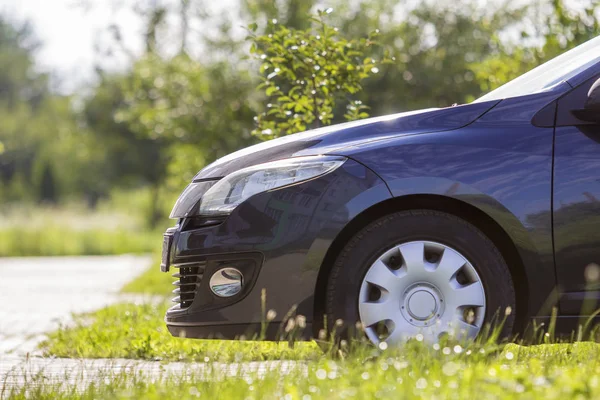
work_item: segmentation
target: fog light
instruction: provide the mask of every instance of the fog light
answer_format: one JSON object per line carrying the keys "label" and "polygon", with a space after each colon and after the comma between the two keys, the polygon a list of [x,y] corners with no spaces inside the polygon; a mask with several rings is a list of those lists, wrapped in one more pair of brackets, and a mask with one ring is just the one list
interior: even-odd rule
{"label": "fog light", "polygon": [[243,283],[243,276],[241,272],[234,268],[223,268],[214,273],[210,279],[209,285],[214,294],[220,297],[230,297],[236,295],[241,291]]}

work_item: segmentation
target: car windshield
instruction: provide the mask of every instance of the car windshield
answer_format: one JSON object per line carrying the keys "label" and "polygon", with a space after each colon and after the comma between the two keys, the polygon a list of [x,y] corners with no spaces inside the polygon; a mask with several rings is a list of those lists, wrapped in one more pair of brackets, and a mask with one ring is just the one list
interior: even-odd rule
{"label": "car windshield", "polygon": [[530,94],[550,89],[556,85],[571,78],[581,71],[594,64],[600,61],[600,36],[599,36],[541,65],[485,95],[476,100],[477,102],[502,99]]}

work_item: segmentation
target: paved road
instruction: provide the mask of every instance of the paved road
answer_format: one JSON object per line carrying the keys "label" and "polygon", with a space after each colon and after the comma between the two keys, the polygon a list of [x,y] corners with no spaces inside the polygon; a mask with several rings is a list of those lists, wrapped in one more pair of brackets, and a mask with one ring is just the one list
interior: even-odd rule
{"label": "paved road", "polygon": [[59,323],[68,323],[72,313],[92,311],[122,299],[118,293],[121,287],[144,271],[151,263],[151,256],[126,256],[20,258],[0,258],[0,365],[7,357],[7,352],[14,356],[23,356],[28,353],[35,355],[36,345],[44,338],[43,333],[55,329]]}
{"label": "paved road", "polygon": [[306,374],[307,370],[305,363],[296,361],[284,360],[244,362],[238,363],[189,363],[179,362],[163,363],[159,362],[119,359],[53,359],[35,358],[25,359],[9,356],[0,365],[0,399],[9,394],[11,389],[25,387],[30,389],[38,385],[51,385],[68,390],[73,387],[83,389],[90,384],[114,379],[121,374],[126,374],[130,377],[146,377],[153,381],[169,377],[179,379],[186,378],[200,381],[209,380],[218,380],[230,377],[244,378],[248,377],[261,379],[268,373],[274,371],[281,373],[289,373],[296,370]]}
{"label": "paved road", "polygon": [[71,359],[45,358],[35,350],[37,345],[44,337],[44,333],[55,329],[59,323],[70,323],[72,313],[92,311],[118,301],[154,301],[146,297],[124,296],[118,292],[124,284],[132,280],[150,266],[152,258],[136,256],[112,256],[105,257],[7,258],[0,258],[0,400],[10,394],[11,389],[23,387],[30,389],[37,385],[55,385],[82,389],[92,382],[102,381],[124,372],[132,372],[155,379],[171,375],[182,376],[192,376],[196,379],[222,379],[228,376],[244,377],[249,376],[261,378],[266,373],[273,370],[288,372],[297,368],[306,369],[303,363],[291,361],[277,361],[234,363],[167,363],[118,359]]}

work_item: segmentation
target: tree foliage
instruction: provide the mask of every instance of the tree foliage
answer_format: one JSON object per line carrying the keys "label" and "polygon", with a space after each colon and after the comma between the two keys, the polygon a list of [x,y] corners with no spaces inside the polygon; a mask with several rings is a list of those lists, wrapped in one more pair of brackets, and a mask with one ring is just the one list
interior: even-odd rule
{"label": "tree foliage", "polygon": [[[70,152],[76,137],[76,125],[73,113],[69,106],[70,98],[51,94],[48,88],[48,78],[46,74],[37,71],[34,58],[37,42],[29,25],[14,26],[0,16],[0,122],[0,193],[0,201],[41,201],[56,202],[61,195],[73,189],[72,170],[78,161]],[[62,157],[61,162],[56,161]]]}
{"label": "tree foliage", "polygon": [[[474,71],[476,80],[482,92],[487,92],[515,78],[540,64],[557,56],[565,51],[597,36],[600,32],[600,5],[592,2],[578,10],[568,8],[566,0],[549,0],[541,4],[547,6],[552,11],[548,13],[541,13],[535,8],[529,8],[525,10],[523,21],[526,26],[521,31],[520,41],[516,43],[504,43],[495,39],[495,49],[483,61],[469,63],[469,67]],[[542,46],[523,46],[522,42],[532,40],[541,42]]]}
{"label": "tree foliage", "polygon": [[[110,26],[114,41],[102,55],[104,65],[109,64],[111,55],[124,55],[131,62],[125,70],[109,73],[98,68],[97,82],[73,96],[61,96],[50,91],[48,75],[40,71],[34,58],[38,45],[29,25],[0,20],[0,202],[57,202],[84,197],[91,206],[116,188],[126,189],[148,187],[153,196],[147,219],[154,222],[161,211],[156,203],[170,203],[201,167],[221,156],[262,139],[267,139],[341,121],[416,109],[468,102],[544,61],[599,34],[600,10],[599,2],[584,1],[577,6],[566,0],[539,0],[535,2],[480,2],[476,0],[424,0],[417,2],[399,2],[394,0],[328,1],[335,12],[310,13],[325,4],[318,0],[240,0],[231,6],[241,13],[211,14],[200,0],[164,0],[159,3],[140,3],[136,6],[143,25],[139,38],[145,45],[140,53],[126,48],[119,25]],[[255,23],[246,42],[239,21]]]}
{"label": "tree foliage", "polygon": [[[156,54],[150,53],[136,63],[130,76],[123,82],[124,101],[115,114],[115,122],[124,123],[140,137],[160,143],[171,162],[171,175],[183,174],[183,179],[189,181],[191,173],[196,172],[205,162],[232,151],[244,143],[248,143],[250,135],[252,112],[246,99],[251,96],[252,86],[244,71],[236,71],[225,63],[218,63],[206,67],[186,54],[180,54],[172,58],[164,58]],[[181,170],[185,166],[185,172]]]}

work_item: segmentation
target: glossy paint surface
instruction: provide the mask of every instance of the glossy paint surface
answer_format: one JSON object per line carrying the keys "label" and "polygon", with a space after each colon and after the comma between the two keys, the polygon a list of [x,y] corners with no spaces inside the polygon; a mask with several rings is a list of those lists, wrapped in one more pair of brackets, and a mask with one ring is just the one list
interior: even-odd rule
{"label": "glossy paint surface", "polygon": [[246,148],[217,160],[198,173],[194,180],[199,180],[220,178],[230,173],[252,165],[289,157],[333,153],[342,148],[354,145],[361,145],[367,142],[395,136],[457,129],[470,123],[499,102],[492,101],[446,108],[422,110],[356,121],[317,129],[276,139]]}
{"label": "glossy paint surface", "polygon": [[[600,125],[589,124],[585,125],[578,121],[569,110],[583,108],[590,88],[600,76],[600,71],[593,76],[558,102],[557,110],[558,114],[555,141],[554,180],[554,230],[555,256],[558,281],[561,292],[586,292],[600,291],[600,280],[593,278],[600,262]],[[577,313],[584,304],[572,300],[560,305],[571,313]]]}
{"label": "glossy paint surface", "polygon": [[594,264],[600,264],[600,126],[573,126],[571,127],[557,127],[556,132],[555,175],[554,198],[555,206],[554,219],[555,227],[554,231],[558,282],[563,292],[591,290],[600,290],[600,281],[586,281],[586,269],[589,265],[591,273]]}

